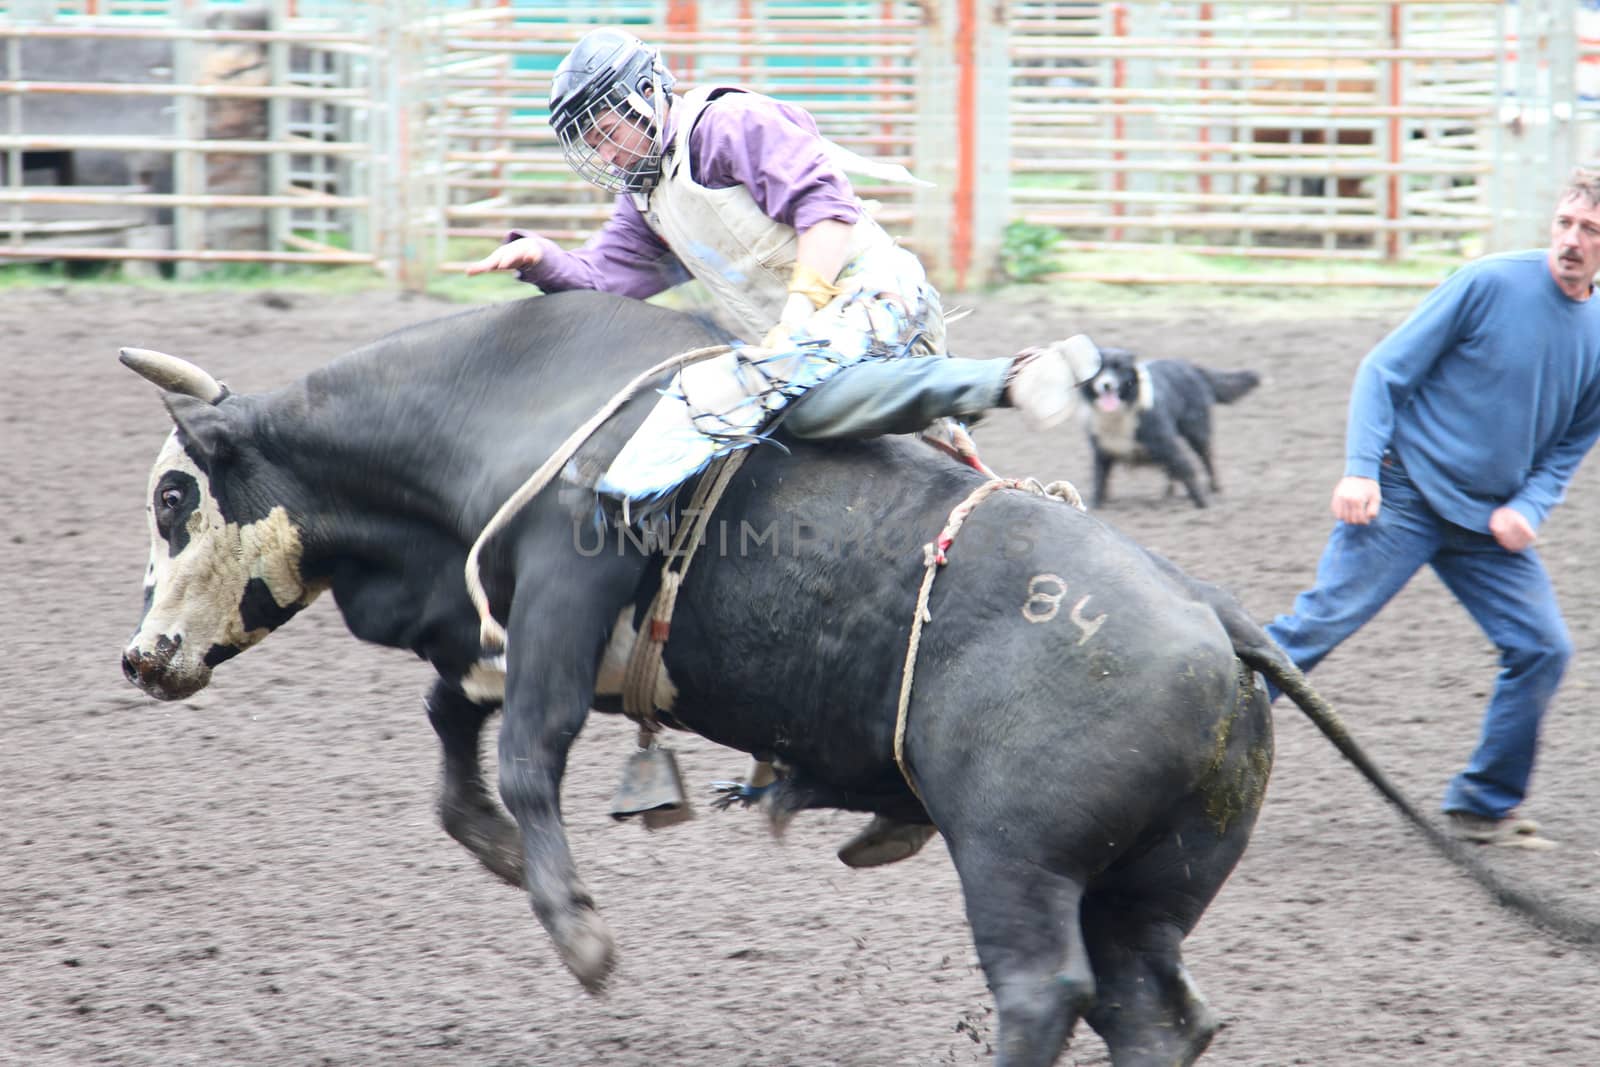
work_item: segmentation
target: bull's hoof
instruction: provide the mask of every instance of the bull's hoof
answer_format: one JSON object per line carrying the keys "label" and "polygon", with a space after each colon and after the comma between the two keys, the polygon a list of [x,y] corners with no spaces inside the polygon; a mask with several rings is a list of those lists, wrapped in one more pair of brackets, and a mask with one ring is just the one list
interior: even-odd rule
{"label": "bull's hoof", "polygon": [[513,823],[486,801],[482,803],[441,799],[438,808],[438,814],[444,830],[496,877],[516,888],[523,888],[523,852],[520,837]]}
{"label": "bull's hoof", "polygon": [[483,842],[476,848],[472,849],[473,854],[488,871],[511,887],[521,889],[524,884],[524,872],[522,851],[519,843],[507,844],[493,842]]}
{"label": "bull's hoof", "polygon": [[883,816],[875,816],[869,823],[838,850],[838,857],[847,867],[864,868],[886,865],[906,859],[918,852],[938,831],[934,826],[896,822]]}
{"label": "bull's hoof", "polygon": [[606,923],[592,907],[573,912],[562,930],[555,932],[555,940],[562,960],[587,992],[594,994],[603,993],[616,963],[615,943]]}

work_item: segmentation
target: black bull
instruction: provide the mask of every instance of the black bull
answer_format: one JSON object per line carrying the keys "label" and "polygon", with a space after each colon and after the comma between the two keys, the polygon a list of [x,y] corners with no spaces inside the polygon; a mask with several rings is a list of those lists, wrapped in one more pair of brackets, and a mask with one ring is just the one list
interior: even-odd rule
{"label": "black bull", "polygon": [[[825,446],[759,447],[729,489],[681,593],[666,655],[673,724],[780,765],[786,775],[766,802],[780,812],[830,805],[938,826],[961,879],[970,928],[999,1012],[998,1063],[1053,1064],[1081,1016],[1104,1037],[1117,1065],[1191,1063],[1218,1025],[1182,966],[1180,946],[1244,852],[1273,760],[1270,712],[1254,670],[1271,677],[1434,843],[1507,902],[1579,943],[1597,941],[1594,925],[1515,892],[1424,820],[1363,756],[1302,677],[1226,592],[1189,578],[1089,514],[1027,493],[998,492],[972,514],[934,588],[917,662],[904,745],[914,793],[893,759],[897,701],[924,549],[982,477],[914,441],[890,438]],[[194,367],[155,371],[178,429],[152,474],[152,565],[142,626],[123,656],[127,675],[154,696],[181,697],[207,684],[211,667],[258,640],[327,588],[356,637],[416,652],[439,671],[425,703],[443,750],[442,821],[449,832],[497,875],[524,888],[567,965],[587,988],[600,988],[614,965],[614,943],[574,865],[561,821],[559,791],[569,748],[591,708],[617,709],[610,652],[637,627],[660,563],[627,536],[596,530],[592,495],[552,487],[527,507],[485,553],[486,587],[510,638],[503,666],[485,657],[462,576],[467,550],[499,505],[621,383],[662,358],[715,340],[697,320],[643,304],[586,293],[533,298],[399,331],[267,396],[231,395]],[[644,416],[650,395],[627,407],[575,462],[592,473]],[[487,718],[503,708],[498,747],[501,813],[484,786],[477,741]]]}

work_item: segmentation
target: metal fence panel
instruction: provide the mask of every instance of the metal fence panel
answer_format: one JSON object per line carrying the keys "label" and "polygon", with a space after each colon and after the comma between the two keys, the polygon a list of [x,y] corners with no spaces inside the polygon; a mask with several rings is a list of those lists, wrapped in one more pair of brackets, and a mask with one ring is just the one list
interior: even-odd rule
{"label": "metal fence panel", "polygon": [[583,240],[610,214],[609,199],[568,172],[546,123],[549,78],[559,58],[590,25],[622,23],[658,45],[685,83],[734,82],[808,105],[825,133],[857,152],[902,163],[937,183],[934,191],[863,185],[883,224],[916,249],[944,282],[982,282],[993,275],[1006,224],[1021,220],[1059,232],[1063,249],[1167,250],[1280,259],[1395,260],[1423,252],[1465,253],[1538,241],[1555,187],[1569,164],[1600,155],[1600,17],[1595,0],[1121,0],[599,0],[580,6],[548,0],[269,0],[264,4],[203,5],[193,0],[0,0],[0,259],[91,258],[182,264],[237,261],[368,264],[411,286],[454,268],[514,225],[538,229],[565,243]]}

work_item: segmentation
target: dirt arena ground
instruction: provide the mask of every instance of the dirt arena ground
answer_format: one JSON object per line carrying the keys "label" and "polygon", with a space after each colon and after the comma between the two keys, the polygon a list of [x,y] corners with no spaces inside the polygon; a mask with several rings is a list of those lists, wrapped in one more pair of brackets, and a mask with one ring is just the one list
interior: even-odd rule
{"label": "dirt arena ground", "polygon": [[[521,896],[492,880],[434,824],[435,746],[419,705],[428,670],[404,654],[357,645],[327,599],[219,673],[210,689],[176,705],[151,702],[121,679],[117,655],[137,619],[147,548],[142,506],[148,469],[170,424],[152,389],[116,364],[118,345],[157,347],[195,360],[243,392],[273,387],[388,329],[455,309],[395,295],[199,294],[76,286],[0,292],[7,380],[0,406],[7,506],[0,510],[4,729],[0,736],[0,1062],[22,1065],[543,1065],[849,1067],[988,1063],[995,1023],[942,844],[897,867],[852,873],[832,856],[860,816],[804,815],[780,844],[753,815],[710,813],[658,835],[610,821],[606,804],[632,734],[624,723],[595,719],[578,743],[564,801],[575,851],[621,944],[622,964],[608,996],[592,999],[564,971]],[[1190,969],[1226,1022],[1205,1064],[1582,1066],[1600,1063],[1600,965],[1519,923],[1428,849],[1293,708],[1277,711],[1279,758],[1251,849],[1187,946]],[[1078,329],[1143,353],[1260,370],[1266,384],[1216,417],[1224,495],[1198,512],[1150,472],[1121,475],[1103,515],[1199,575],[1232,587],[1263,620],[1284,609],[1310,576],[1329,524],[1326,496],[1340,472],[1346,392],[1356,362],[1412,302],[1342,311],[1339,303],[1222,307],[1189,290],[1155,304],[1104,309],[990,300],[953,330],[958,351],[994,354]],[[1495,666],[1491,648],[1429,573],[1313,676],[1363,745],[1428,812],[1472,746]],[[1594,567],[1600,484],[1592,462],[1544,530],[1541,549],[1560,591],[1579,654],[1549,718],[1529,812],[1564,846],[1551,854],[1500,852],[1489,858],[1522,884],[1600,913],[1600,568]],[[978,431],[989,462],[1002,472],[1088,480],[1089,456],[1077,428],[1037,436],[1003,413]],[[685,737],[676,741],[692,784],[743,772],[744,757]],[[1084,1027],[1062,1064],[1105,1064],[1105,1047]]]}

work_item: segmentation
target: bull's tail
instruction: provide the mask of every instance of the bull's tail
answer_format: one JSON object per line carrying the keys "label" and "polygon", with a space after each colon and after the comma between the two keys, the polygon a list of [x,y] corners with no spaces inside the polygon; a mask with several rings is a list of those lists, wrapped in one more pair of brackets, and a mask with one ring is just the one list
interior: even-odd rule
{"label": "bull's tail", "polygon": [[1227,404],[1241,397],[1260,384],[1259,374],[1251,370],[1223,371],[1202,367],[1201,371],[1208,382],[1218,402]]}
{"label": "bull's tail", "polygon": [[1520,890],[1476,854],[1482,846],[1456,840],[1420,812],[1371,760],[1349,734],[1337,713],[1310,685],[1302,672],[1228,591],[1190,577],[1163,558],[1152,553],[1152,557],[1193,596],[1210,607],[1224,627],[1240,661],[1261,673],[1291,699],[1347,760],[1448,860],[1463,870],[1488,891],[1497,902],[1557,936],[1592,953],[1600,953],[1600,922],[1579,914],[1557,902]]}
{"label": "bull's tail", "polygon": [[1236,653],[1243,662],[1257,670],[1289,697],[1345,758],[1446,857],[1486,889],[1498,902],[1565,940],[1593,951],[1600,951],[1600,923],[1574,912],[1558,903],[1521,890],[1500,873],[1482,861],[1477,852],[1482,846],[1466,843],[1449,836],[1436,823],[1425,817],[1370,759],[1349,734],[1337,713],[1309,684],[1304,675],[1259,627],[1254,627],[1265,646],[1240,647],[1236,640]]}

